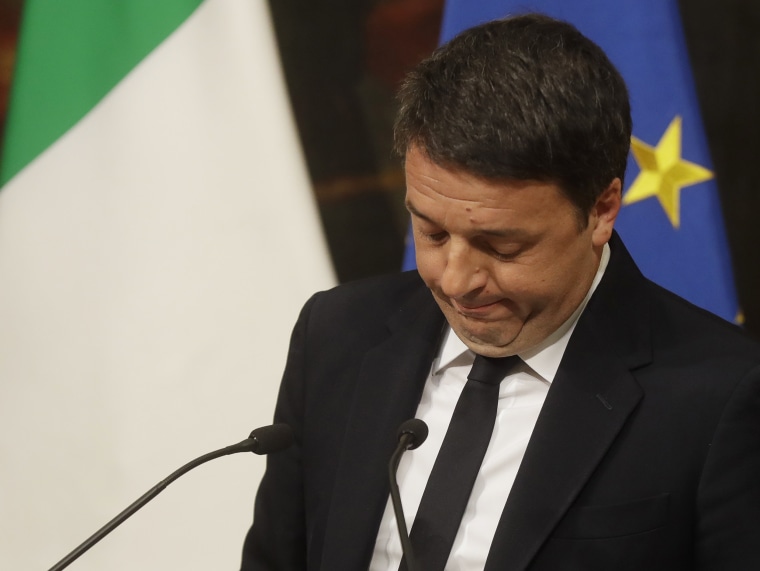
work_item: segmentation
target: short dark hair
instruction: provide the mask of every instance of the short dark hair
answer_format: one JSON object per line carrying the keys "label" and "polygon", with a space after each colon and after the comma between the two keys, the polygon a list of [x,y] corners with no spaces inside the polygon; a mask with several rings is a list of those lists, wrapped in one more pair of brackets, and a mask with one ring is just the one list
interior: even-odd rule
{"label": "short dark hair", "polygon": [[523,14],[484,24],[465,31],[440,48],[410,72],[399,91],[400,107],[395,126],[395,148],[403,157],[412,144],[420,149],[434,162],[445,167],[460,168],[485,179],[539,180],[558,184],[585,219],[600,195],[616,176],[623,180],[631,138],[631,115],[627,89],[621,76],[600,47],[584,36],[571,24],[538,14]]}

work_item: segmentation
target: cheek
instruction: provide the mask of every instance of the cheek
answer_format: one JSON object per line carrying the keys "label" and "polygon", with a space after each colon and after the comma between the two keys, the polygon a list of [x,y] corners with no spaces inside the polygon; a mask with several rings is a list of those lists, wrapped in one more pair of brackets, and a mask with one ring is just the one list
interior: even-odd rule
{"label": "cheek", "polygon": [[500,267],[494,274],[494,283],[504,297],[511,300],[518,305],[537,307],[547,305],[556,294],[558,281],[555,276],[544,268],[524,265],[511,264]]}
{"label": "cheek", "polygon": [[541,266],[540,271],[536,271],[531,277],[530,290],[527,294],[535,307],[552,308],[563,307],[578,303],[585,293],[585,289],[588,285],[588,261],[583,257],[577,256],[571,251],[562,256],[558,256],[550,263]]}
{"label": "cheek", "polygon": [[429,286],[437,282],[445,266],[439,258],[431,253],[429,249],[419,248],[416,244],[416,259],[417,269],[423,280]]}

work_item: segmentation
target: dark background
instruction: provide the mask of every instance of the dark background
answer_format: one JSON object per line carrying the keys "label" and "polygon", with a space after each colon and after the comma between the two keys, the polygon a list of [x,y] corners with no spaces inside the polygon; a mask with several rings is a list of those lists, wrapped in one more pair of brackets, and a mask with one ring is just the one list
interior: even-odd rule
{"label": "dark background", "polygon": [[[395,89],[404,72],[432,50],[437,43],[443,0],[269,0],[291,100],[332,257],[340,282],[400,269],[408,220],[403,207],[404,182],[400,164],[392,155],[390,145]],[[760,194],[754,171],[760,160],[760,138],[755,134],[760,128],[760,33],[760,3],[756,0],[683,0],[679,1],[704,121],[721,197],[739,297],[746,319],[745,328],[760,340],[760,265],[756,251],[760,241]],[[22,0],[0,0],[0,131],[4,120]]]}

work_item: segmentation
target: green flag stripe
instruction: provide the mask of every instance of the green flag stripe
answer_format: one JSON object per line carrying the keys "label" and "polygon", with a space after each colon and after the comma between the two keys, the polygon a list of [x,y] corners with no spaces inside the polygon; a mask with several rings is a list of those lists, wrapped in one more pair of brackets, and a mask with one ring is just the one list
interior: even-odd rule
{"label": "green flag stripe", "polygon": [[106,0],[26,0],[7,124],[3,160],[0,166],[0,186],[4,184],[76,123],[93,107],[134,67],[181,24],[200,4],[203,0],[129,0],[125,3]]}

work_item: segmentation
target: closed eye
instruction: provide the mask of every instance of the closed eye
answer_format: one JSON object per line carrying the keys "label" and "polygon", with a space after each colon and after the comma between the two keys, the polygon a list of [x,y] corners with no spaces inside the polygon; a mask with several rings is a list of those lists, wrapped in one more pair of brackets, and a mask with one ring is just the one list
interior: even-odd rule
{"label": "closed eye", "polygon": [[497,260],[502,261],[512,261],[522,253],[524,249],[522,246],[514,245],[509,245],[511,246],[504,245],[500,247],[484,240],[480,245],[480,249]]}
{"label": "closed eye", "polygon": [[440,231],[442,232],[430,233],[424,233],[425,238],[430,241],[435,243],[439,243],[445,241],[448,236],[448,232]]}
{"label": "closed eye", "polygon": [[490,249],[490,253],[492,256],[500,261],[512,261],[518,256],[519,252],[512,252],[508,253],[500,252],[494,249]]}

